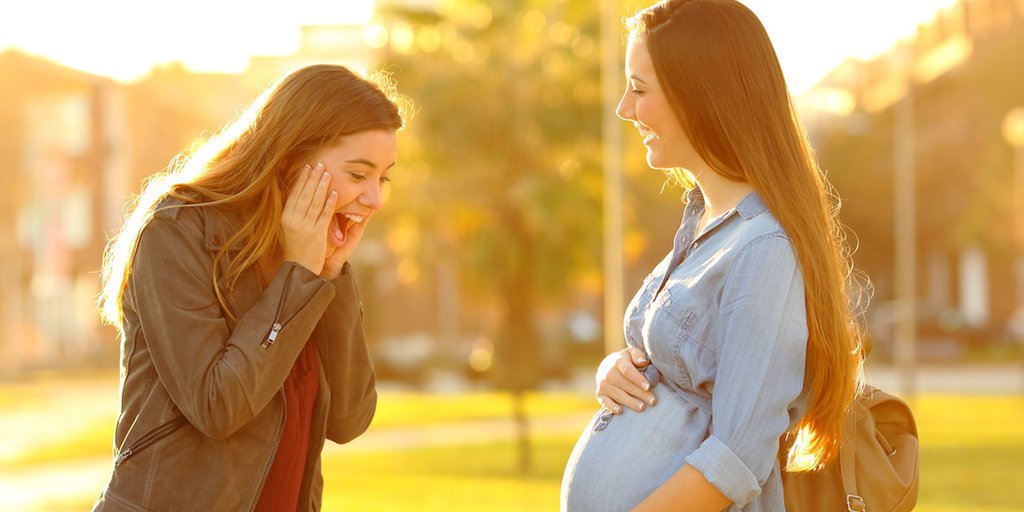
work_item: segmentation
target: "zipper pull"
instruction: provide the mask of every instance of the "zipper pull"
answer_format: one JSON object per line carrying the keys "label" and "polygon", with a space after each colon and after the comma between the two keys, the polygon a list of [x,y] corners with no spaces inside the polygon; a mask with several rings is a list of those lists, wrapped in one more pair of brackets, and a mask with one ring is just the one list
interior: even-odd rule
{"label": "zipper pull", "polygon": [[281,323],[274,322],[272,329],[267,338],[260,346],[265,349],[270,347],[276,340],[278,334],[283,327]]}
{"label": "zipper pull", "polygon": [[132,447],[129,447],[119,455],[114,464],[115,468],[120,466],[127,459],[132,456],[133,451]]}

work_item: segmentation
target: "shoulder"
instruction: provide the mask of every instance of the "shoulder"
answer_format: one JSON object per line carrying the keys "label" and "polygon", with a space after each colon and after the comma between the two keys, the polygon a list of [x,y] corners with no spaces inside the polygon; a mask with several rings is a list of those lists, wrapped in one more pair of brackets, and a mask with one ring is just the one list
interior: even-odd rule
{"label": "shoulder", "polygon": [[773,239],[777,243],[790,244],[790,237],[770,210],[765,208],[750,214],[740,214],[741,221],[737,227],[738,240],[737,245],[744,249]]}
{"label": "shoulder", "polygon": [[143,229],[143,238],[146,233],[154,234],[160,232],[171,231],[186,235],[190,238],[200,243],[204,240],[207,231],[208,217],[207,207],[190,205],[178,198],[167,196],[157,202],[152,214]]}
{"label": "shoulder", "polygon": [[751,192],[735,208],[737,217],[734,230],[736,234],[734,245],[743,248],[771,239],[781,239],[789,242],[789,237],[781,225],[756,192]]}
{"label": "shoulder", "polygon": [[750,218],[744,218],[737,230],[737,236],[735,241],[736,255],[733,264],[751,265],[764,268],[778,268],[782,265],[794,266],[797,264],[796,255],[790,237],[770,211],[765,210]]}

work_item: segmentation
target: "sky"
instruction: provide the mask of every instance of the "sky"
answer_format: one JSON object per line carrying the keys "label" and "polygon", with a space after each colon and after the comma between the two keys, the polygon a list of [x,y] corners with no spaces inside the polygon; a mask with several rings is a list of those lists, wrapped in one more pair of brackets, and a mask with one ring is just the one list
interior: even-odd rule
{"label": "sky", "polygon": [[[143,75],[155,64],[179,60],[195,71],[239,72],[245,68],[249,55],[286,55],[295,51],[299,44],[299,27],[305,24],[366,23],[372,15],[373,0],[293,0],[289,2],[204,0],[179,0],[156,2],[133,0],[7,0],[0,7],[0,49],[12,46],[80,70],[128,82]],[[953,0],[745,0],[746,4],[761,18],[774,43],[791,91],[804,92],[848,57],[869,58],[891,47],[898,40],[912,35],[918,24],[933,18],[938,9],[957,3]],[[646,0],[635,0],[637,8],[647,5]]]}

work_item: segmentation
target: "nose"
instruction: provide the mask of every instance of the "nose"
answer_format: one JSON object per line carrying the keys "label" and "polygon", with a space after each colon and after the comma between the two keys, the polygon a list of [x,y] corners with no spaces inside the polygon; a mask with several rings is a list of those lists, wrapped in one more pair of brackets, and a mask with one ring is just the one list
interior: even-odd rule
{"label": "nose", "polygon": [[617,116],[626,121],[635,121],[635,106],[631,95],[625,90],[616,109]]}
{"label": "nose", "polygon": [[358,199],[360,204],[372,210],[378,210],[382,205],[382,189],[380,184],[376,182],[371,182],[364,189]]}

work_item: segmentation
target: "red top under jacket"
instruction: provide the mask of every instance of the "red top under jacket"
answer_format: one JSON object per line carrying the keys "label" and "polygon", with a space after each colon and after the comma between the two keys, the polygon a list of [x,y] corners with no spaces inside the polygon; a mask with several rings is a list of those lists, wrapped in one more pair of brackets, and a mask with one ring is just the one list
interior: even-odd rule
{"label": "red top under jacket", "polygon": [[319,376],[315,343],[309,341],[300,354],[284,384],[286,406],[284,426],[276,454],[255,510],[259,512],[295,511],[308,454],[312,414],[319,387]]}

